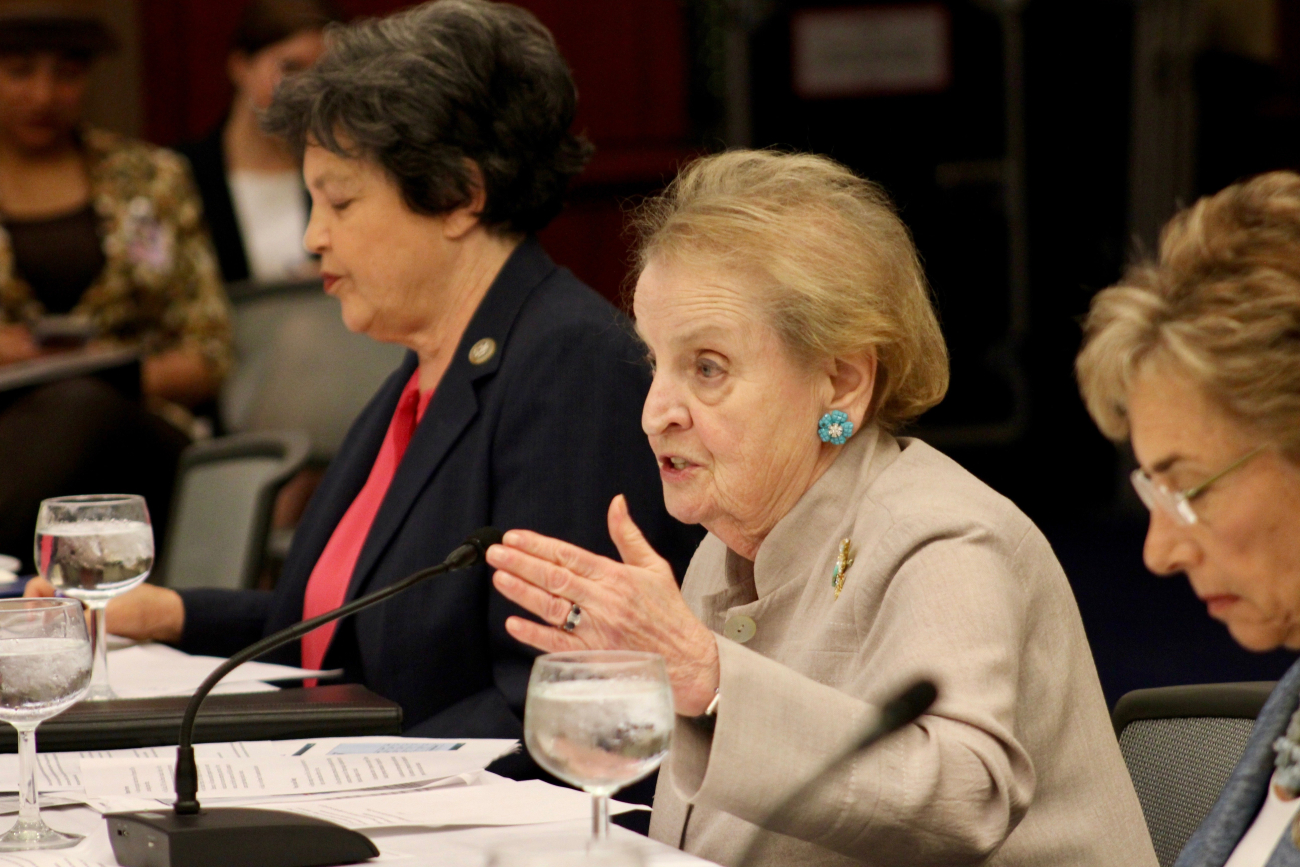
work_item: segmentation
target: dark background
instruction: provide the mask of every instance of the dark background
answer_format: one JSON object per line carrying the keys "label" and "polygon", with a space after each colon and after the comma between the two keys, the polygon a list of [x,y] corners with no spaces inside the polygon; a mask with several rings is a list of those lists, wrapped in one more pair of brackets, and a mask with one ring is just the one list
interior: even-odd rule
{"label": "dark background", "polygon": [[[1004,26],[996,2],[941,2],[950,23],[950,81],[939,91],[808,100],[792,87],[791,21],[801,10],[874,5],[796,0],[521,0],[551,28],[574,71],[581,97],[578,125],[599,148],[564,214],[542,236],[553,256],[614,300],[625,288],[629,244],[623,216],[626,205],[659,188],[690,155],[742,143],[813,150],[831,155],[887,187],[917,237],[953,356],[952,393],[917,430],[1023,508],[1047,532],[1075,588],[1109,700],[1136,687],[1192,682],[1275,678],[1293,660],[1290,654],[1253,655],[1239,649],[1205,613],[1182,579],[1157,580],[1140,563],[1145,514],[1126,488],[1127,457],[1095,432],[1078,397],[1070,368],[1081,337],[1078,323],[1094,293],[1119,278],[1126,261],[1154,242],[1154,225],[1135,225],[1134,212],[1166,218],[1177,206],[1250,174],[1300,163],[1300,0],[1032,0],[1015,17],[1023,38],[1024,186],[1027,220],[1026,329],[1008,338],[1011,273],[1007,187],[998,171],[1007,148]],[[225,49],[241,6],[216,0],[138,0],[143,135],[163,145],[201,136],[219,121],[230,92],[224,75]],[[1187,123],[1167,146],[1191,167],[1169,192],[1135,198],[1134,172],[1165,168],[1177,159],[1134,163],[1134,142],[1151,131],[1134,118],[1137,82],[1154,82],[1157,107],[1184,100]],[[1182,48],[1161,46],[1153,61],[1139,61],[1140,23],[1185,14],[1195,21]],[[747,75],[728,65],[727,36],[746,25]],[[341,2],[347,14],[383,14],[404,5],[380,0]],[[730,123],[740,97],[749,121],[740,137]],[[1242,39],[1244,30],[1266,19],[1265,39]]]}

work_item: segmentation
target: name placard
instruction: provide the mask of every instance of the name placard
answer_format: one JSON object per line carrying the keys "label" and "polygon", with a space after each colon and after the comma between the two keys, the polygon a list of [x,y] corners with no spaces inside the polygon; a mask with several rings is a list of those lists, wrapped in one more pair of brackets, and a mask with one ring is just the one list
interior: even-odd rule
{"label": "name placard", "polygon": [[938,92],[948,88],[951,77],[951,24],[948,11],[940,3],[911,6],[875,6],[845,9],[806,10],[795,14],[792,21],[793,90],[801,97],[811,99]]}

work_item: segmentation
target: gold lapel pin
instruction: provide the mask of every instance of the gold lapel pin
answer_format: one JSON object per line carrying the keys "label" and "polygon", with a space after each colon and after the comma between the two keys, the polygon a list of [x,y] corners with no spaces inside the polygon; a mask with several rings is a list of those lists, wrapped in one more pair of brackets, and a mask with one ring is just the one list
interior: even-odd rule
{"label": "gold lapel pin", "polygon": [[482,365],[491,359],[495,353],[497,348],[496,342],[491,338],[485,337],[476,342],[469,351],[468,358],[472,365]]}
{"label": "gold lapel pin", "polygon": [[854,559],[851,555],[851,539],[845,538],[840,542],[838,558],[832,580],[836,598],[840,595],[845,581],[845,573],[854,564]]}

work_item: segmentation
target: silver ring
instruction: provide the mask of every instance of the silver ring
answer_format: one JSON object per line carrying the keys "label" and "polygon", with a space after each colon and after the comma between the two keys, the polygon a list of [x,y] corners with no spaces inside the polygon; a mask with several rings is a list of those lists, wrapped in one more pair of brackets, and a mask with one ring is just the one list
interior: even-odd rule
{"label": "silver ring", "polygon": [[582,613],[580,607],[575,603],[572,604],[562,628],[566,633],[572,633],[580,623]]}

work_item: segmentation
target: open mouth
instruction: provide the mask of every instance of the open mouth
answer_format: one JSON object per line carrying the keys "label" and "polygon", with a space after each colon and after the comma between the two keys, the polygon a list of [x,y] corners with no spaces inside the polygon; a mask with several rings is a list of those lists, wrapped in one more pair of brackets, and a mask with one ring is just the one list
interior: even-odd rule
{"label": "open mouth", "polygon": [[694,465],[684,458],[672,456],[666,456],[660,459],[661,469],[680,471]]}

